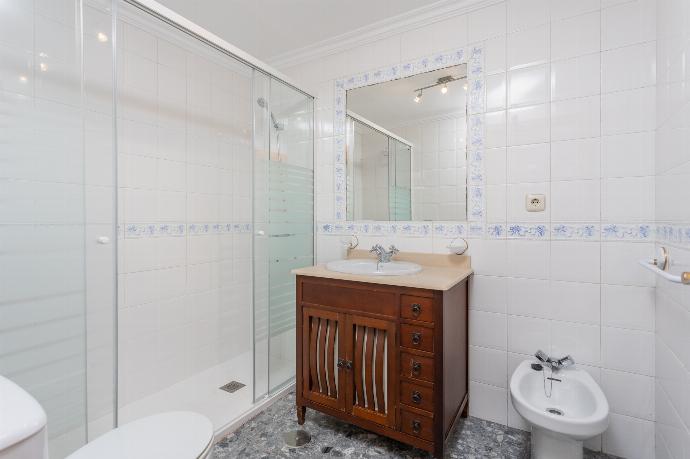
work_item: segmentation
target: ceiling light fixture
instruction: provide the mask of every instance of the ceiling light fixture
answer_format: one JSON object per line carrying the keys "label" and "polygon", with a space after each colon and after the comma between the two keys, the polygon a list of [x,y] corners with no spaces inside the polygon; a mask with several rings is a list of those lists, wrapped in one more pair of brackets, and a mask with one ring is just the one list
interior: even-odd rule
{"label": "ceiling light fixture", "polygon": [[108,41],[108,37],[105,33],[101,32],[98,32],[97,37],[98,41],[101,42],[106,42]]}
{"label": "ceiling light fixture", "polygon": [[451,75],[448,75],[437,79],[436,83],[423,87],[415,89],[414,91],[417,95],[415,96],[414,101],[418,103],[421,101],[422,93],[423,90],[433,88],[438,86],[442,87],[440,89],[441,94],[446,94],[448,91],[448,84],[460,80],[465,80],[467,77],[455,77]]}

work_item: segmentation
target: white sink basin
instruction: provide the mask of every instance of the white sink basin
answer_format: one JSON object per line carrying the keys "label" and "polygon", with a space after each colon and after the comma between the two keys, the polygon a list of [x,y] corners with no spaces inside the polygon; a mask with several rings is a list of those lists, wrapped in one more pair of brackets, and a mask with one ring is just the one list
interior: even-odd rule
{"label": "white sink basin", "polygon": [[395,261],[379,264],[377,270],[377,260],[361,259],[350,259],[346,260],[340,260],[327,263],[326,268],[332,271],[351,274],[383,276],[394,276],[415,274],[421,271],[422,267],[415,263],[409,262]]}

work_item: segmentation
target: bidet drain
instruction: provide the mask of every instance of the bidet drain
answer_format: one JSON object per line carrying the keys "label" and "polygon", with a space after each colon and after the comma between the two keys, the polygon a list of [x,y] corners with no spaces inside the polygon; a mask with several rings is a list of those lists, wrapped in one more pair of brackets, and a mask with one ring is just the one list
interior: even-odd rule
{"label": "bidet drain", "polygon": [[546,408],[546,412],[556,415],[561,416],[565,415],[563,414],[565,413],[561,410],[556,408],[552,408],[552,407],[550,408]]}

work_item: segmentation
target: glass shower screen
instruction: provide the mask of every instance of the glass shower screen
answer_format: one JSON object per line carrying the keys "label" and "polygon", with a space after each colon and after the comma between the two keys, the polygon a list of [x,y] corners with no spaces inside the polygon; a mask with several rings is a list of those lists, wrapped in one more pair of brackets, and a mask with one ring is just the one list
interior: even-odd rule
{"label": "glass shower screen", "polygon": [[288,383],[295,375],[295,276],[291,273],[292,269],[312,265],[314,261],[314,199],[313,136],[313,99],[279,81],[259,74],[255,79],[255,90],[257,97],[255,123],[257,135],[255,139],[255,194],[254,198],[255,220],[255,333],[256,397],[270,393]]}

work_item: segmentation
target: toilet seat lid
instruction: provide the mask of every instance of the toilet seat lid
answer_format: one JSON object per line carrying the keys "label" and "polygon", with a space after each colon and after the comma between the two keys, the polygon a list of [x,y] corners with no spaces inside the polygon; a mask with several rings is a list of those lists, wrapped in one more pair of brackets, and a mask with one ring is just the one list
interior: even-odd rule
{"label": "toilet seat lid", "polygon": [[87,444],[71,455],[67,459],[146,459],[155,458],[178,459],[197,459],[204,453],[212,442],[214,434],[211,422],[204,416],[195,412],[177,411],[163,413],[146,417],[130,422],[107,433]]}

